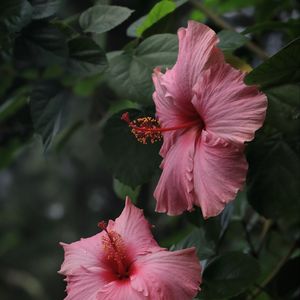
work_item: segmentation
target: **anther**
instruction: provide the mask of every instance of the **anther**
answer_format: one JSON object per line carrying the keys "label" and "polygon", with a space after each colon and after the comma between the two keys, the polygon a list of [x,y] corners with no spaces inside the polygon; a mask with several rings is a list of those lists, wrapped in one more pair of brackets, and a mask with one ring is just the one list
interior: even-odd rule
{"label": "anther", "polygon": [[128,125],[131,129],[131,131],[136,138],[140,143],[146,144],[150,141],[152,143],[162,140],[162,137],[161,130],[159,122],[155,118],[149,117],[140,117],[133,121],[130,120],[128,112],[127,112],[122,115],[121,120],[122,120],[128,123]]}

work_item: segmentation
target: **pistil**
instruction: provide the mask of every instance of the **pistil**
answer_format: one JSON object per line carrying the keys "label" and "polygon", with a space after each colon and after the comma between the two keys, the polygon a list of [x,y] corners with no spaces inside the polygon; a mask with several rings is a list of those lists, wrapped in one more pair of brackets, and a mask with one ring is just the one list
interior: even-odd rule
{"label": "pistil", "polygon": [[117,232],[113,231],[108,231],[107,228],[107,224],[103,221],[98,224],[98,227],[105,231],[106,235],[102,237],[102,243],[105,251],[107,255],[107,259],[113,264],[113,267],[117,274],[117,277],[120,279],[128,278],[129,274],[128,273],[128,266],[127,261],[126,250],[122,237]]}

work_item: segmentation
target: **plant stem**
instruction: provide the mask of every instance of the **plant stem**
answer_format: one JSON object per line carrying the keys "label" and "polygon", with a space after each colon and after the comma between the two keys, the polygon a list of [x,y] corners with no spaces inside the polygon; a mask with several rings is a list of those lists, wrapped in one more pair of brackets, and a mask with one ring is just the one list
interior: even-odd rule
{"label": "plant stem", "polygon": [[[208,17],[212,20],[219,26],[224,29],[236,31],[233,26],[232,26],[213,11],[202,4],[200,0],[189,0],[190,3],[200,10]],[[262,49],[252,42],[248,41],[245,45],[248,49],[258,56],[261,60],[265,60],[269,58],[268,54]]]}

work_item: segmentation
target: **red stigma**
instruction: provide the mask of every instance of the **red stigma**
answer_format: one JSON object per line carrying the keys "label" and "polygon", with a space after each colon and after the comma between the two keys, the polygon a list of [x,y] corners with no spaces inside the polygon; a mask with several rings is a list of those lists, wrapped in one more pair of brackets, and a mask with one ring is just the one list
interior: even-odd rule
{"label": "red stigma", "polygon": [[128,123],[129,125],[130,123],[129,113],[127,112],[126,112],[122,114],[121,119],[122,120]]}
{"label": "red stigma", "polygon": [[107,223],[105,221],[101,221],[98,223],[98,227],[102,230],[105,230],[106,232],[107,228]]}

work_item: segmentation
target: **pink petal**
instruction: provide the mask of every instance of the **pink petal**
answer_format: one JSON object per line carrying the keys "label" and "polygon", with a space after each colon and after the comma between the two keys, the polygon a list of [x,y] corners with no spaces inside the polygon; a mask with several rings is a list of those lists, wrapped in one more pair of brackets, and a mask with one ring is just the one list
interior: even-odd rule
{"label": "pink petal", "polygon": [[131,200],[127,196],[125,207],[121,214],[115,221],[112,229],[120,234],[125,243],[128,250],[134,259],[137,255],[141,255],[150,252],[162,250],[155,241],[151,232],[151,226],[145,218],[141,209],[139,209],[132,204]]}
{"label": "pink petal", "polygon": [[163,171],[157,186],[154,192],[154,196],[157,201],[156,210],[158,212],[166,212],[170,215],[177,215],[186,210],[192,210],[194,201],[193,180],[194,156],[197,136],[200,135],[201,130],[195,127],[190,129],[180,136],[176,142],[169,151],[163,161],[162,165]]}
{"label": "pink petal", "polygon": [[66,290],[68,294],[65,300],[96,300],[96,296],[99,291],[104,284],[101,279],[101,269],[96,267],[88,269],[81,268],[79,272],[75,275],[71,275],[67,276],[67,288]]}
{"label": "pink petal", "polygon": [[187,28],[181,28],[178,30],[179,48],[178,58],[176,63],[170,73],[173,73],[173,79],[167,87],[168,92],[173,96],[180,105],[185,105],[191,101],[193,95],[192,88],[197,82],[199,77],[203,70],[215,63],[224,63],[224,58],[222,53],[216,46],[218,39],[216,33],[211,29],[205,25],[189,20]]}
{"label": "pink petal", "polygon": [[217,215],[224,209],[225,204],[234,199],[239,189],[241,189],[245,181],[247,170],[247,163],[242,150],[233,144],[215,136],[203,130],[201,136],[197,143],[197,148],[194,159],[195,160],[194,169],[194,182],[196,197],[195,204],[201,207],[202,213],[205,219],[206,218]]}
{"label": "pink petal", "polygon": [[88,268],[96,266],[101,267],[100,264],[103,258],[103,253],[102,238],[103,232],[89,238],[84,238],[79,241],[70,244],[60,243],[63,247],[65,252],[65,258],[60,270],[59,273],[65,275],[71,275],[73,274],[83,267]]}
{"label": "pink petal", "polygon": [[177,299],[184,300],[191,300],[196,295],[199,290],[199,285],[201,282],[201,267],[194,248],[191,248],[173,252],[169,251],[162,251],[146,255],[138,258],[136,265],[137,270],[136,275],[131,276],[131,284],[133,288],[142,293],[150,299],[171,300]]}
{"label": "pink petal", "polygon": [[243,81],[245,74],[233,68],[227,64],[219,64],[203,72],[197,83],[193,89],[196,94],[192,101],[193,104],[204,121],[206,130],[226,140],[236,143],[242,143],[253,139],[255,131],[261,127],[265,118],[267,103],[266,96],[260,92],[255,86],[246,86]]}
{"label": "pink petal", "polygon": [[98,293],[96,298],[93,299],[97,300],[153,300],[146,297],[141,293],[132,288],[129,278],[128,280],[118,281],[114,281],[108,284],[101,289]]}

